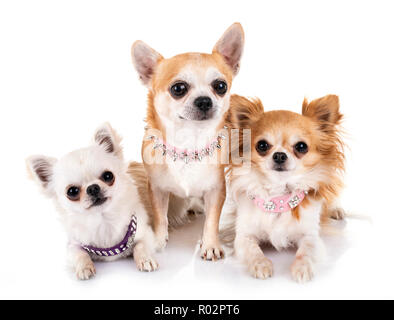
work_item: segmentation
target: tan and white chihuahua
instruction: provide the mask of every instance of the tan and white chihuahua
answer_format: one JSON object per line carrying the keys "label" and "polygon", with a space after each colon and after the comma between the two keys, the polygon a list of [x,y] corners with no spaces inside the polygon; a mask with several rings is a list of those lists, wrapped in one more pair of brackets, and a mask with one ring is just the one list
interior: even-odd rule
{"label": "tan and white chihuahua", "polygon": [[343,184],[341,175],[344,169],[343,143],[340,133],[340,124],[342,116],[339,110],[339,101],[337,96],[329,95],[309,103],[305,99],[302,108],[302,115],[287,111],[278,111],[264,112],[260,100],[250,100],[237,96],[232,96],[232,115],[235,126],[242,129],[251,129],[250,146],[241,148],[247,152],[241,156],[245,159],[250,159],[249,163],[232,164],[229,181],[232,197],[237,201],[234,248],[236,256],[247,266],[250,273],[255,277],[262,279],[272,276],[273,266],[260,247],[260,243],[267,242],[279,249],[294,245],[298,247],[295,260],[291,267],[292,278],[301,283],[312,279],[316,263],[324,254],[324,245],[320,237],[321,228],[330,217],[338,218],[335,204]]}
{"label": "tan and white chihuahua", "polygon": [[[144,163],[149,179],[149,192],[152,202],[154,217],[154,228],[162,248],[166,245],[168,238],[168,214],[173,216],[185,214],[190,199],[202,199],[206,217],[201,246],[201,257],[207,260],[215,260],[223,257],[223,251],[218,238],[218,227],[220,216],[226,193],[224,173],[225,162],[221,161],[224,147],[221,143],[224,138],[219,132],[223,128],[230,105],[230,91],[234,75],[238,73],[244,45],[244,33],[240,23],[234,23],[224,34],[216,44],[211,54],[197,53],[186,53],[167,59],[141,41],[135,42],[132,48],[132,60],[141,80],[149,88],[147,117],[148,133],[142,147]],[[170,202],[176,199],[181,204],[176,206]]]}

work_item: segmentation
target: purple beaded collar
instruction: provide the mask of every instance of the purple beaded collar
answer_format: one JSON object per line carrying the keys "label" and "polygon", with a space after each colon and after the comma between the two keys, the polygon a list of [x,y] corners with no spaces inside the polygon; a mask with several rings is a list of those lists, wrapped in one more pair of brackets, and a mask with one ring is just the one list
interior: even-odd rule
{"label": "purple beaded collar", "polygon": [[91,246],[80,246],[89,253],[100,256],[107,257],[119,255],[125,251],[133,245],[135,236],[137,229],[137,216],[133,215],[126,234],[124,238],[121,242],[114,246],[110,248],[98,248]]}

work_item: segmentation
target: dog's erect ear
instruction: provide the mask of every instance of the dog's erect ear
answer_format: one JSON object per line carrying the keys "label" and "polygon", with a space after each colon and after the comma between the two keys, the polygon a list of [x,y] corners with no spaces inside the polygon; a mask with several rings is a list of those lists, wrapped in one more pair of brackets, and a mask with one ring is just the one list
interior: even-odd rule
{"label": "dog's erect ear", "polygon": [[236,95],[232,95],[231,98],[230,111],[230,115],[231,119],[230,122],[233,127],[238,128],[250,128],[253,122],[257,121],[261,116],[264,111],[263,105],[262,105],[261,101],[257,98],[250,100],[244,97]]}
{"label": "dog's erect ear", "polygon": [[339,111],[339,100],[338,96],[334,95],[327,95],[323,97],[315,100],[314,100],[309,103],[305,97],[302,108],[302,114],[313,119],[318,121],[320,125],[320,129],[324,131],[328,129],[333,125],[339,124],[343,116]]}
{"label": "dog's erect ear", "polygon": [[99,127],[96,131],[94,135],[94,141],[100,146],[104,148],[107,153],[112,153],[118,157],[123,159],[123,153],[121,145],[121,137],[117,133],[111,126],[109,123],[105,123]]}
{"label": "dog's erect ear", "polygon": [[141,80],[146,86],[150,87],[152,77],[156,68],[157,64],[163,57],[157,52],[150,47],[142,41],[136,41],[133,45],[131,51],[132,61],[138,73]]}
{"label": "dog's erect ear", "polygon": [[29,172],[35,181],[46,191],[49,196],[52,192],[51,183],[53,179],[53,168],[57,161],[55,158],[43,156],[42,155],[30,156],[26,161],[27,167]]}
{"label": "dog's erect ear", "polygon": [[213,52],[217,52],[223,56],[226,62],[232,70],[234,76],[238,73],[240,66],[240,61],[242,56],[244,45],[244,32],[242,27],[240,23],[235,23],[229,27],[214,47]]}

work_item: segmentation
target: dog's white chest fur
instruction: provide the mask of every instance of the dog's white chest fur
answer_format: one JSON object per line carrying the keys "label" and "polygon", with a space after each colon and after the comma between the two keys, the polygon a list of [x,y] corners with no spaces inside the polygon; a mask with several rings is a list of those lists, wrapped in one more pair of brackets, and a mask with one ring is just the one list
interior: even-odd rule
{"label": "dog's white chest fur", "polygon": [[140,200],[136,187],[130,182],[124,192],[117,200],[117,202],[106,211],[99,214],[89,215],[77,215],[63,214],[62,219],[69,236],[69,240],[71,244],[84,245],[92,245],[96,247],[108,248],[113,246],[120,242],[124,237],[133,215],[137,217],[137,230],[134,241],[138,241],[146,235],[148,227],[148,216],[143,205]]}
{"label": "dog's white chest fur", "polygon": [[[220,173],[216,165],[221,161],[217,158],[220,154],[216,148],[211,155],[204,155],[201,161],[192,159],[187,162],[180,158],[175,161],[168,154],[164,159],[164,165],[160,166],[160,170],[154,170],[153,174],[150,178],[155,180],[155,185],[160,187],[163,190],[168,191],[181,198],[189,198],[191,197],[202,198],[205,192],[215,188],[220,181]],[[218,126],[220,119],[216,119],[200,125],[192,124],[183,124],[174,128],[172,123],[167,123],[166,133],[170,133],[167,138],[167,144],[176,146],[178,150],[203,150],[217,139],[218,135]],[[178,136],[174,133],[178,132]],[[174,138],[181,137],[178,139]]]}
{"label": "dog's white chest fur", "polygon": [[295,243],[301,238],[306,235],[318,235],[320,222],[321,202],[311,201],[307,208],[300,207],[300,220],[293,217],[290,211],[276,214],[267,213],[262,211],[249,199],[245,197],[240,200],[237,216],[237,233],[249,235],[253,236],[263,242],[268,242],[278,249],[285,248]]}
{"label": "dog's white chest fur", "polygon": [[196,197],[200,198],[203,196],[204,192],[213,188],[218,184],[220,178],[217,173],[217,170],[213,170],[213,165],[209,165],[205,159],[200,162],[192,162],[186,163],[182,161],[170,162],[168,164],[162,172],[157,172],[155,178],[162,189],[167,190],[181,198]]}

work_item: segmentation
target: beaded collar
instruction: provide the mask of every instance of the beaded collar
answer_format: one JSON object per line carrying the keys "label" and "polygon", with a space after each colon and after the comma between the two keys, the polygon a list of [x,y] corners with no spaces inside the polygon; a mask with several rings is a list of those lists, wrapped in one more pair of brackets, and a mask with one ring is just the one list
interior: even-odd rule
{"label": "beaded collar", "polygon": [[133,215],[125,236],[121,242],[114,246],[110,248],[99,248],[91,246],[86,246],[82,245],[81,247],[89,253],[99,256],[105,257],[116,256],[122,253],[128,249],[133,245],[135,236],[137,229],[137,216]]}
{"label": "beaded collar", "polygon": [[[205,148],[193,150],[178,148],[167,143],[155,135],[148,135],[146,138],[153,141],[153,150],[159,149],[162,153],[163,156],[169,156],[175,163],[178,159],[185,162],[186,164],[190,162],[201,162],[203,158],[208,157],[212,157],[216,149],[221,149],[222,147],[221,142],[227,138],[223,133],[219,133],[215,139],[211,143],[207,144]],[[149,130],[149,127],[146,127],[145,130]],[[226,125],[222,129],[227,129]]]}

